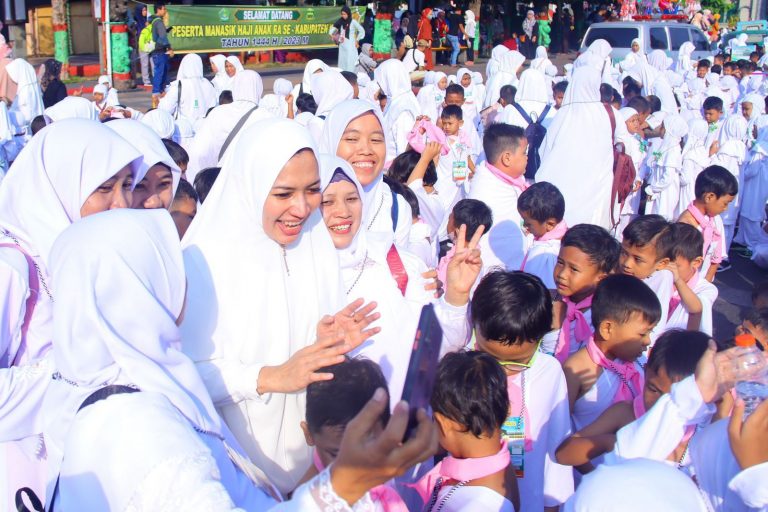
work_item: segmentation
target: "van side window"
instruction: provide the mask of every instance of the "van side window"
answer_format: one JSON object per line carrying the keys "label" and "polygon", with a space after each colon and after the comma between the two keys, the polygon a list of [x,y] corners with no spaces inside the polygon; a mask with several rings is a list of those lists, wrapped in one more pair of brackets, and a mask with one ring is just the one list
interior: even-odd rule
{"label": "van side window", "polygon": [[695,47],[695,51],[710,51],[710,44],[708,39],[702,33],[697,30],[691,30],[692,37],[692,41]]}
{"label": "van side window", "polygon": [[668,50],[666,31],[664,27],[655,27],[649,29],[650,41],[650,45],[652,50],[660,49],[661,50]]}
{"label": "van side window", "polygon": [[671,46],[671,50],[679,50],[680,46],[684,43],[689,41],[689,33],[688,28],[682,27],[669,27],[670,38]]}

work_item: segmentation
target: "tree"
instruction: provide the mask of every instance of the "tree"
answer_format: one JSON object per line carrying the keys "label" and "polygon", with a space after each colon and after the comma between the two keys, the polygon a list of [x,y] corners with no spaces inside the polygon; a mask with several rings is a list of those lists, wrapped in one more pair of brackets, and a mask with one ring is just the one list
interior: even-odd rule
{"label": "tree", "polygon": [[52,19],[55,51],[54,58],[62,64],[61,79],[69,78],[68,65],[70,51],[69,44],[69,28],[67,22],[67,0],[52,0]]}

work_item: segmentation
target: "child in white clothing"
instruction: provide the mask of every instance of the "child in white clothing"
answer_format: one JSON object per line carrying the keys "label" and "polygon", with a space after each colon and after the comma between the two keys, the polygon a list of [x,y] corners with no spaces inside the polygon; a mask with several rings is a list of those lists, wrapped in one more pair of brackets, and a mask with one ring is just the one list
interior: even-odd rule
{"label": "child in white clothing", "polygon": [[658,214],[669,220],[674,220],[679,198],[680,183],[678,174],[682,170],[683,162],[680,142],[682,138],[688,131],[688,126],[680,115],[666,115],[661,129],[662,143],[658,150],[654,151],[649,161],[650,175],[646,189],[650,206],[649,213]]}
{"label": "child in white clothing", "polygon": [[695,198],[695,183],[696,179],[703,169],[710,165],[709,149],[705,147],[705,142],[708,132],[708,125],[702,118],[696,118],[689,121],[688,125],[689,127],[688,133],[683,151],[683,166],[679,174],[680,180],[680,196],[674,219],[679,218]]}
{"label": "child in white clothing", "polygon": [[[734,115],[727,118],[722,127],[718,144],[714,149],[718,151],[711,157],[711,164],[721,166],[728,170],[740,182],[741,167],[746,158],[746,145],[744,141],[746,137],[747,122],[742,116]],[[735,229],[740,207],[740,198],[738,194],[722,215],[722,219],[725,229],[725,253],[729,252]]]}
{"label": "child in white clothing", "polygon": [[739,230],[735,238],[737,242],[748,247],[753,251],[765,238],[762,224],[766,216],[766,203],[768,199],[768,129],[767,118],[763,117],[758,121],[756,126],[758,131],[757,139],[752,147],[747,164],[743,167],[742,176],[743,182],[740,215],[739,220]]}

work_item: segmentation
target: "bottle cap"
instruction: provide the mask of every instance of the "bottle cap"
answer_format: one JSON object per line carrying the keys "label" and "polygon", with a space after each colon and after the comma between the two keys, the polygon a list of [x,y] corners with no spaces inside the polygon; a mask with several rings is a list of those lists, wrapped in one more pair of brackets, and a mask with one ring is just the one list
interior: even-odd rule
{"label": "bottle cap", "polygon": [[745,334],[736,335],[734,339],[736,346],[743,347],[751,347],[756,345],[756,340],[754,336],[750,334]]}

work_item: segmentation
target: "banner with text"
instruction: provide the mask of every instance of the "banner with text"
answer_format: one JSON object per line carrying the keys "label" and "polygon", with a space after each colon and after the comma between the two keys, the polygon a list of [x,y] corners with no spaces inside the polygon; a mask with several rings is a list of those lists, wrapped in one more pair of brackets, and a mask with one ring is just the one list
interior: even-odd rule
{"label": "banner with text", "polygon": [[[340,7],[284,7],[202,6],[168,5],[167,25],[173,28],[169,33],[170,43],[176,53],[190,53],[225,52],[328,48],[335,46],[329,35],[330,27],[340,18]],[[361,22],[366,8],[352,6],[351,10],[355,19]]]}

